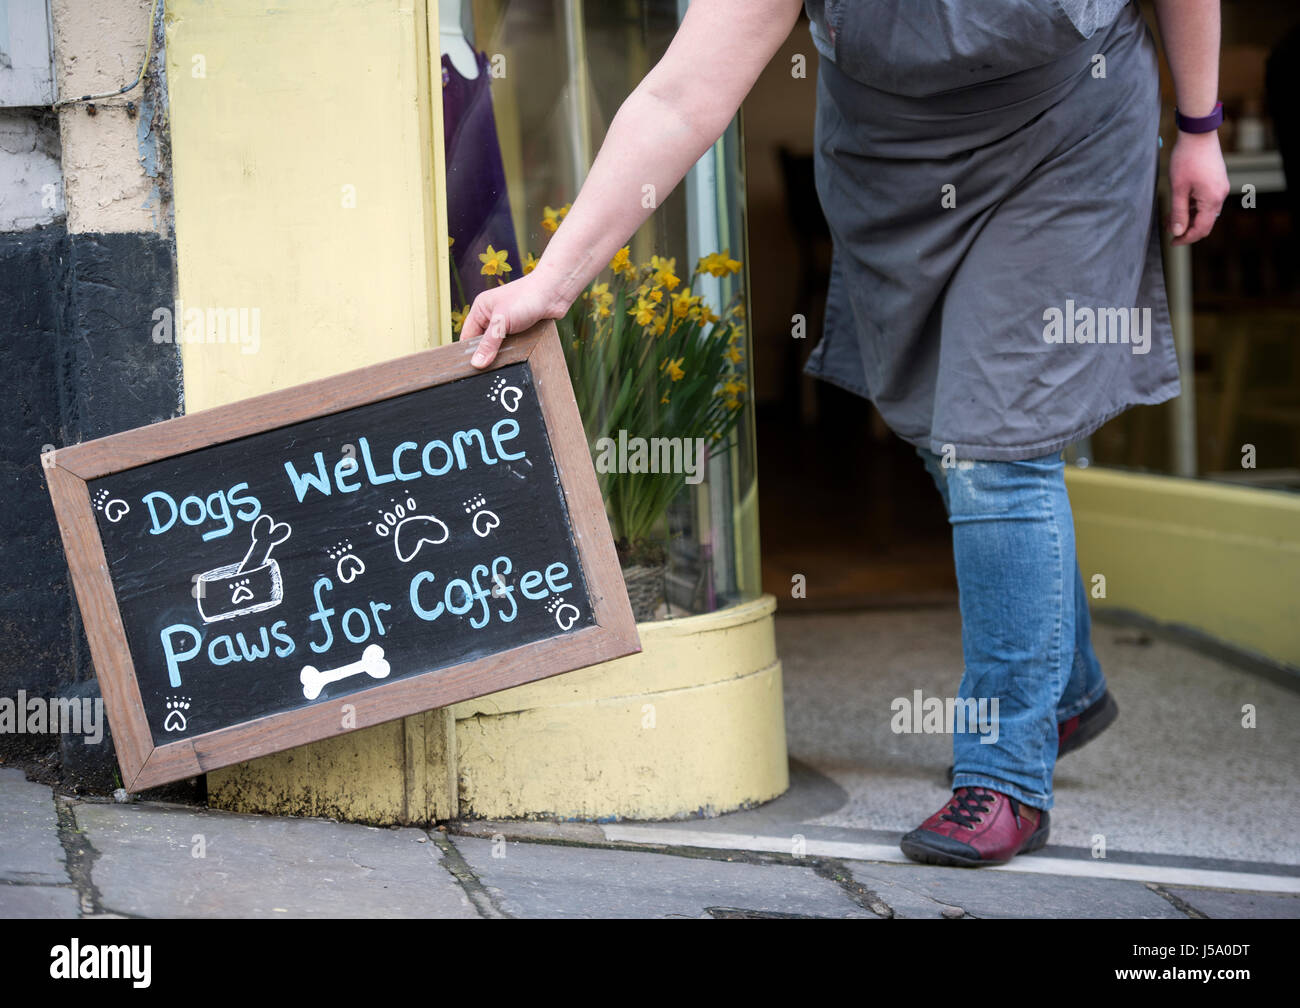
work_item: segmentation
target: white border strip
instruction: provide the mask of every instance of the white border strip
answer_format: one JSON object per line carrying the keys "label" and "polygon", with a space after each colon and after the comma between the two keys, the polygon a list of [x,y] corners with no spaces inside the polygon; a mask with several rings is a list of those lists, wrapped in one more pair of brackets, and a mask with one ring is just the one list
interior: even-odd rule
{"label": "white border strip", "polygon": [[[1060,859],[1025,854],[1007,864],[982,869],[1023,873],[1148,882],[1162,884],[1279,893],[1300,894],[1300,877],[1156,865],[1142,865],[1113,862],[1102,859]],[[616,842],[783,854],[792,855],[792,837],[675,829],[651,826],[609,824],[601,827],[607,839]],[[804,855],[912,865],[918,864],[905,857],[897,846],[873,843],[808,839],[804,843]]]}

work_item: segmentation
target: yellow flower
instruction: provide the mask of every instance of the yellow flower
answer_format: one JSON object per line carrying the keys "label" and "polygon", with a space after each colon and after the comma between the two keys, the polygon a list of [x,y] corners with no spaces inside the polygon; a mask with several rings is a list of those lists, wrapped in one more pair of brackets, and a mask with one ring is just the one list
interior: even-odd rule
{"label": "yellow flower", "polygon": [[685,372],[681,367],[685,357],[680,357],[675,360],[671,360],[667,359],[661,363],[661,370],[666,369],[668,375],[673,382],[679,381],[685,376]]}
{"label": "yellow flower", "polygon": [[702,300],[701,296],[692,297],[689,287],[685,287],[679,292],[671,296],[673,314],[675,318],[681,318],[687,316],[691,309],[699,304]]}
{"label": "yellow flower", "polygon": [[665,258],[657,256],[652,256],[650,266],[653,271],[652,281],[657,286],[664,286],[671,292],[681,281],[675,274],[675,258]]}
{"label": "yellow flower", "polygon": [[733,365],[738,365],[743,360],[743,356],[733,345],[722,355]]}
{"label": "yellow flower", "polygon": [[652,330],[656,336],[662,335],[666,327],[670,312],[665,312],[662,316],[658,316],[655,320]]}
{"label": "yellow flower", "polygon": [[708,255],[701,258],[697,266],[697,272],[706,272],[715,277],[721,277],[739,272],[742,267],[742,263],[729,257],[729,248],[721,252]]}
{"label": "yellow flower", "polygon": [[611,306],[614,300],[614,295],[608,291],[608,283],[594,284],[589,293],[593,306],[592,317],[597,320],[608,317],[611,313]]}
{"label": "yellow flower", "polygon": [[453,246],[454,244],[454,237],[450,236],[448,242],[449,248]]}
{"label": "yellow flower", "polygon": [[661,398],[660,404],[669,404],[670,400],[669,401],[669,397],[666,392]]}
{"label": "yellow flower", "polygon": [[523,267],[523,273],[526,275],[532,272],[532,271],[536,266],[538,261],[536,256],[531,253],[527,253]]}
{"label": "yellow flower", "polygon": [[451,319],[454,333],[460,333],[466,316],[469,310],[469,306],[467,305],[460,311],[453,310],[451,313]]}
{"label": "yellow flower", "polygon": [[609,265],[616,276],[626,275],[629,279],[636,275],[636,269],[630,260],[630,246],[623,246],[615,255]]}
{"label": "yellow flower", "polygon": [[721,391],[732,399],[738,399],[740,394],[746,387],[746,383],[742,381],[738,381],[733,378],[722,385]]}
{"label": "yellow flower", "polygon": [[663,296],[663,292],[662,288],[649,286],[647,283],[643,283],[638,287],[636,292],[639,298],[643,298],[654,304],[658,304],[662,302]]}
{"label": "yellow flower", "polygon": [[485,276],[498,276],[513,270],[506,260],[508,254],[506,250],[496,250],[489,244],[486,251],[478,256],[483,265],[480,273]]}
{"label": "yellow flower", "polygon": [[557,210],[548,206],[544,207],[544,217],[541,223],[542,227],[549,232],[554,233],[558,228],[559,224],[567,214],[572,204],[566,204]]}
{"label": "yellow flower", "polygon": [[636,324],[642,326],[646,326],[652,323],[654,315],[654,303],[643,297],[639,297],[634,307],[628,313],[634,315]]}

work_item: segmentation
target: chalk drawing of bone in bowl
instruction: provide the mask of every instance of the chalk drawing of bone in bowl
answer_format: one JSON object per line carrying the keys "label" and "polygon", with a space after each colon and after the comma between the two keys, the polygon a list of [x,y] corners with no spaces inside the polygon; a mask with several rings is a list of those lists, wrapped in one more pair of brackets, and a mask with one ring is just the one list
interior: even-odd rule
{"label": "chalk drawing of bone in bowl", "polygon": [[279,562],[270,558],[271,549],[291,536],[291,527],[286,523],[276,523],[270,515],[262,514],[251,527],[251,545],[242,561],[210,570],[198,576],[197,602],[199,611],[205,623],[211,623],[265,610],[278,605],[284,596]]}

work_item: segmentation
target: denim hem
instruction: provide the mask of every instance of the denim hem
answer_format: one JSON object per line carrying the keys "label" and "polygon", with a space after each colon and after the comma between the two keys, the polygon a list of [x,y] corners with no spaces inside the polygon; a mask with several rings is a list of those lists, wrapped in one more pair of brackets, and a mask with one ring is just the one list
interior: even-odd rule
{"label": "denim hem", "polygon": [[1062,716],[1058,710],[1057,717],[1058,723],[1066,721],[1080,714],[1095,703],[1107,692],[1108,686],[1104,679],[1097,689],[1087,694],[1071,708],[1067,708],[1068,713]]}
{"label": "denim hem", "polygon": [[1000,792],[1007,795],[1028,806],[1044,811],[1051,809],[1054,804],[1053,795],[1049,793],[1045,795],[1027,791],[1012,783],[984,775],[965,772],[955,772],[952,785],[954,790],[963,787],[981,787]]}

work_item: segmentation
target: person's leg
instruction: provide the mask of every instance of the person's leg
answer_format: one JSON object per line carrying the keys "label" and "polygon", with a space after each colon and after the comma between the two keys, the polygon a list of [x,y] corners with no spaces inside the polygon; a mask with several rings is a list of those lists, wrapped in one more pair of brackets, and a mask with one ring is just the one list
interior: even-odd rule
{"label": "person's leg", "polygon": [[[1086,589],[1075,558],[1074,597],[1075,648],[1070,676],[1057,706],[1056,718],[1061,724],[1078,715],[1098,701],[1107,691],[1106,681],[1091,644],[1091,624]],[[939,456],[925,448],[917,447],[917,452],[934,482],[944,504],[945,512],[950,514],[948,486],[944,468]]]}
{"label": "person's leg", "polygon": [[1074,663],[1076,639],[1074,591],[1077,580],[1072,517],[1064,482],[1064,462],[1056,454],[1015,462],[963,461],[945,470],[962,620],[964,672],[957,699],[983,701],[996,713],[996,733],[972,731],[954,733],[954,788],[981,787],[993,789],[1036,809],[1052,808],[1052,775],[1057,753],[1057,708]]}
{"label": "person's leg", "polygon": [[1103,697],[1107,690],[1107,684],[1091,644],[1091,624],[1087,593],[1076,558],[1074,584],[1074,609],[1075,649],[1070,676],[1057,706],[1056,715],[1057,722],[1065,722],[1086,710]]}

